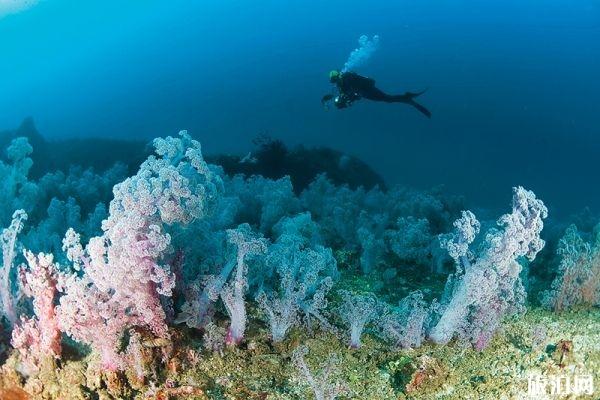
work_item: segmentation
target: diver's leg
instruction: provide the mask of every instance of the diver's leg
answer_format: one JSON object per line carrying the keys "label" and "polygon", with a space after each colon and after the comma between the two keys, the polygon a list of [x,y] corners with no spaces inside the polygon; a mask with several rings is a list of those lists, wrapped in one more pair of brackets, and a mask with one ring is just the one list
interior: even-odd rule
{"label": "diver's leg", "polygon": [[403,103],[408,104],[416,108],[420,112],[429,118],[431,117],[431,112],[425,107],[415,101],[414,102],[414,98],[424,93],[424,91],[416,93],[408,92],[402,95],[390,95],[385,93],[379,89],[373,86],[367,90],[362,93],[362,97],[375,101],[381,101],[391,103]]}
{"label": "diver's leg", "polygon": [[377,88],[373,85],[372,87],[365,89],[361,92],[361,96],[370,100],[377,101],[381,101],[391,103],[410,103],[413,97],[417,96],[422,93],[413,94],[409,92],[405,94],[401,95],[390,95]]}
{"label": "diver's leg", "polygon": [[379,89],[372,85],[371,87],[363,89],[360,93],[361,97],[374,101],[393,102],[401,102],[395,99],[397,96],[390,95],[385,93]]}

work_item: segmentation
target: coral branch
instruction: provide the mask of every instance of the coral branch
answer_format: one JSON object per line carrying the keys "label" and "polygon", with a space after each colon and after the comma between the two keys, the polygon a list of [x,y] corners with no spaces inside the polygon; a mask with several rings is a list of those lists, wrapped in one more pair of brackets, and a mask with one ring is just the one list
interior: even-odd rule
{"label": "coral branch", "polygon": [[245,299],[245,295],[248,285],[247,277],[248,269],[246,262],[246,257],[264,253],[266,250],[266,240],[261,238],[254,238],[249,225],[245,224],[240,226],[234,230],[228,230],[228,241],[237,247],[235,274],[232,281],[225,286],[221,292],[221,297],[231,320],[229,329],[226,338],[226,344],[231,345],[238,345],[243,339],[247,321]]}
{"label": "coral branch", "polygon": [[533,192],[518,187],[514,188],[512,213],[504,215],[497,221],[502,230],[491,229],[486,236],[486,242],[482,252],[471,262],[468,247],[480,227],[472,213],[466,212],[455,224],[457,232],[445,244],[451,255],[457,262],[457,274],[464,274],[458,278],[454,276],[453,296],[447,305],[439,321],[430,333],[430,337],[437,343],[444,344],[451,340],[456,334],[461,340],[471,342],[476,348],[481,349],[487,345],[502,320],[505,316],[522,312],[525,299],[525,292],[519,276],[522,268],[518,261],[519,257],[526,257],[532,261],[545,244],[539,235],[543,227],[543,221],[547,216],[547,210],[542,201],[537,199]]}
{"label": "coral branch", "polygon": [[12,221],[9,227],[3,230],[0,239],[2,244],[3,266],[0,272],[0,284],[1,312],[11,327],[14,326],[17,321],[16,303],[18,299],[18,292],[14,294],[12,277],[14,268],[14,261],[17,254],[17,237],[23,228],[24,221],[27,221],[27,214],[22,210],[18,210],[13,213]]}
{"label": "coral branch", "polygon": [[61,358],[61,337],[54,305],[59,277],[57,264],[53,264],[53,255],[41,253],[37,256],[26,250],[24,254],[30,269],[22,271],[24,286],[24,293],[33,299],[35,318],[29,318],[22,316],[20,325],[15,326],[12,335],[12,344],[19,352],[27,370],[32,373],[37,370],[44,359],[49,357],[57,359]]}

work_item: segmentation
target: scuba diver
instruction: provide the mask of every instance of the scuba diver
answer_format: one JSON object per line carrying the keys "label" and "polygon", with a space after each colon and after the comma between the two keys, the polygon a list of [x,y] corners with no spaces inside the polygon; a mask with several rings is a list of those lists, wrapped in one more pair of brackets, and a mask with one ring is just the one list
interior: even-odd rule
{"label": "scuba diver", "polygon": [[360,75],[353,72],[341,72],[334,70],[329,73],[330,82],[336,85],[337,94],[328,94],[324,96],[321,101],[325,107],[331,99],[338,109],[342,109],[351,106],[353,102],[362,98],[375,101],[381,101],[389,103],[404,103],[412,106],[429,118],[431,117],[431,112],[413,99],[417,97],[425,92],[425,90],[417,93],[407,92],[401,95],[390,95],[383,92],[375,86],[375,80]]}

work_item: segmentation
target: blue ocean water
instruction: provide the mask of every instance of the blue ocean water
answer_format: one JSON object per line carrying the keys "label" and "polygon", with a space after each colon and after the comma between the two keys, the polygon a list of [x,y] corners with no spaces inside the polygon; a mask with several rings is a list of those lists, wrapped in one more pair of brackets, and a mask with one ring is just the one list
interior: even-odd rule
{"label": "blue ocean water", "polygon": [[160,399],[173,398],[248,399],[477,399],[523,398],[563,389],[595,398],[599,376],[600,236],[600,186],[596,184],[600,142],[600,4],[598,0],[566,1],[274,1],[128,1],[0,0],[0,399]]}
{"label": "blue ocean water", "polygon": [[[471,204],[490,207],[506,205],[511,186],[521,184],[535,191],[550,207],[552,216],[567,215],[587,206],[598,211],[600,187],[595,183],[600,142],[600,5],[596,0],[504,1],[427,1],[408,2],[340,0],[320,1],[85,1],[0,1],[0,128],[15,128],[25,116],[33,116],[40,132],[48,138],[82,137],[150,138],[187,129],[201,140],[207,152],[246,152],[255,136],[263,131],[290,144],[325,145],[359,156],[381,173],[388,183],[401,183],[425,189],[443,183],[451,193],[464,194]],[[318,99],[331,88],[326,73],[341,67],[361,34],[380,35],[380,46],[369,62],[357,72],[375,78],[379,87],[391,93],[429,89],[420,99],[434,114],[430,121],[406,105],[359,102],[349,109],[324,111]]]}

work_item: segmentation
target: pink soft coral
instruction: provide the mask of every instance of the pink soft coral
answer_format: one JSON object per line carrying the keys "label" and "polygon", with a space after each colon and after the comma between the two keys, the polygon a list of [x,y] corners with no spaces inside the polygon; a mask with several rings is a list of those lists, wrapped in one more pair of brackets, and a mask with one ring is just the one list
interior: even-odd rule
{"label": "pink soft coral", "polygon": [[102,222],[103,235],[91,239],[85,249],[79,242],[78,235],[72,230],[68,232],[64,242],[64,248],[76,268],[83,267],[84,275],[80,277],[70,277],[65,283],[65,295],[61,298],[59,315],[61,328],[76,340],[89,344],[101,354],[103,366],[110,370],[124,368],[124,357],[118,353],[117,347],[126,330],[132,327],[139,327],[158,337],[168,338],[165,312],[161,303],[161,296],[171,296],[175,283],[174,275],[163,260],[170,249],[171,236],[165,231],[166,225],[177,223],[185,224],[204,215],[206,204],[213,190],[212,175],[201,155],[199,143],[191,139],[184,131],[180,138],[157,139],[154,143],[158,157],[150,156],[142,165],[138,173],[114,187],[114,198],[110,204],[110,216]]}
{"label": "pink soft coral", "polygon": [[53,263],[53,255],[41,253],[37,256],[28,250],[23,253],[29,266],[29,270],[21,269],[24,294],[33,298],[33,302],[35,317],[31,318],[21,316],[21,324],[16,326],[12,333],[12,344],[20,353],[25,369],[29,373],[36,371],[43,359],[49,357],[57,359],[61,357],[61,336],[55,311],[54,301],[57,293],[58,277],[58,270],[57,265]]}

